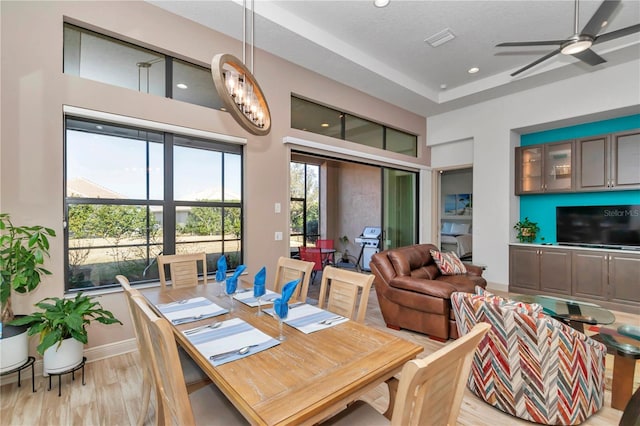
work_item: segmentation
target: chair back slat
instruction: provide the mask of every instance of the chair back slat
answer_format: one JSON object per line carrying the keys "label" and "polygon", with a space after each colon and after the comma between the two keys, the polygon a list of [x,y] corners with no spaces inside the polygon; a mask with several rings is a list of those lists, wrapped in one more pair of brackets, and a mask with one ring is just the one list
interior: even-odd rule
{"label": "chair back slat", "polygon": [[197,286],[200,280],[198,272],[198,263],[201,263],[202,277],[202,282],[206,285],[207,277],[207,268],[206,253],[201,253],[166,255],[159,255],[157,258],[159,277],[162,287],[166,287],[167,283],[166,276],[165,265],[169,265],[169,269],[172,286],[175,288]]}
{"label": "chair back slat", "polygon": [[171,328],[166,319],[158,317],[151,309],[143,297],[138,295],[131,296],[133,310],[143,325],[141,329],[144,343],[150,353],[150,357],[156,383],[156,392],[158,407],[158,414],[163,420],[163,424],[180,425],[194,425],[195,421],[190,403],[176,344]]}
{"label": "chair back slat", "polygon": [[326,266],[323,271],[318,306],[341,315],[362,323],[365,317],[370,291],[374,278],[373,274],[366,274],[337,268],[330,266]]}
{"label": "chair back slat", "polygon": [[465,386],[468,378],[475,349],[491,326],[486,323],[479,323],[469,333],[425,358],[413,360],[406,363],[402,371],[393,413],[391,424],[396,426],[433,424],[450,425],[455,425],[464,393]]}
{"label": "chair back slat", "polygon": [[293,259],[285,257],[280,257],[277,263],[275,279],[274,291],[281,292],[284,285],[289,282],[296,279],[301,278],[301,281],[296,288],[291,298],[292,301],[297,300],[295,301],[305,302],[308,295],[309,284],[314,264],[303,260]]}

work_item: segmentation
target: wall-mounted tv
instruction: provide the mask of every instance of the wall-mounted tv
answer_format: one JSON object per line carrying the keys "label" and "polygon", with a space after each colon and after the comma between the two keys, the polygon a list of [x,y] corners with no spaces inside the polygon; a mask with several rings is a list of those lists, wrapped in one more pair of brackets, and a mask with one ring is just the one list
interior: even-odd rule
{"label": "wall-mounted tv", "polygon": [[609,205],[605,206],[568,206],[556,207],[556,220],[557,242],[561,244],[610,248],[616,248],[640,250],[640,205]]}

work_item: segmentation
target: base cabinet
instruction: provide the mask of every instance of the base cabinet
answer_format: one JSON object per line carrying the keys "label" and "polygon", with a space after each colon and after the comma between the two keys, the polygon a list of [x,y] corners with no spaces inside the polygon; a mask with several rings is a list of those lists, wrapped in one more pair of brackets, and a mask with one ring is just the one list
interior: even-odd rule
{"label": "base cabinet", "polygon": [[510,246],[510,274],[509,291],[518,293],[560,295],[573,296],[581,300],[591,301],[602,306],[623,311],[636,312],[640,306],[640,252],[609,251],[584,248],[572,248],[514,244]]}
{"label": "base cabinet", "polygon": [[510,254],[510,287],[540,291],[567,295],[571,295],[571,252],[566,250],[524,247],[511,247]]}

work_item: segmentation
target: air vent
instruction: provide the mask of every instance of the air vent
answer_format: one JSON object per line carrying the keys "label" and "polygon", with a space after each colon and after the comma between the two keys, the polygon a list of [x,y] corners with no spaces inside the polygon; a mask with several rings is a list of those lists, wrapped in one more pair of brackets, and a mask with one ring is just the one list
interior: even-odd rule
{"label": "air vent", "polygon": [[455,36],[452,31],[448,28],[447,28],[423,40],[433,47],[437,47],[455,38]]}

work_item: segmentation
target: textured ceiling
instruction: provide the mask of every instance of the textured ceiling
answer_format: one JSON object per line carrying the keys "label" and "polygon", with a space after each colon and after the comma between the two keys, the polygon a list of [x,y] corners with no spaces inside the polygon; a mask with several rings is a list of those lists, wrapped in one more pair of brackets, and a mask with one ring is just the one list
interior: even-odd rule
{"label": "textured ceiling", "polygon": [[[295,63],[370,94],[426,116],[588,72],[594,72],[611,65],[631,61],[638,61],[640,79],[640,33],[596,45],[593,50],[605,58],[607,63],[591,67],[569,56],[558,55],[515,77],[510,77],[510,73],[552,51],[555,47],[495,48],[499,42],[565,39],[573,34],[574,0],[526,1],[422,1],[392,0],[387,8],[375,8],[371,0],[333,1],[326,0],[282,1],[256,0],[255,5],[255,46]],[[158,6],[238,39],[242,39],[242,2],[235,0],[201,1],[164,1],[149,1]],[[622,0],[601,34],[640,23],[640,0]],[[579,2],[579,29],[583,27],[600,5],[601,1],[583,0]],[[456,36],[453,40],[435,48],[425,43],[425,39],[447,28]],[[470,74],[466,71],[473,66],[481,68],[477,74]]]}

